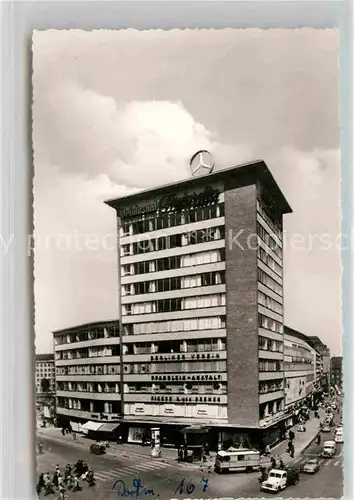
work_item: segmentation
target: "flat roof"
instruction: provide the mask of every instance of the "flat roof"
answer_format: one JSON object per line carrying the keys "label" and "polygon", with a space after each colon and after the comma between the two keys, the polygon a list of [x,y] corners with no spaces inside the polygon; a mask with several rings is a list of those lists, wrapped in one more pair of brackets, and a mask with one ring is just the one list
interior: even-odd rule
{"label": "flat roof", "polygon": [[239,177],[241,185],[248,185],[259,182],[265,186],[274,196],[278,203],[278,208],[283,214],[293,212],[290,206],[271,173],[264,160],[257,160],[255,161],[223,169],[217,170],[209,174],[188,178],[184,180],[147,189],[128,195],[103,202],[115,209],[117,209],[128,206],[145,198],[153,196],[158,196],[166,192],[186,187],[191,187],[201,185],[205,185],[211,182],[226,181],[233,177]]}
{"label": "flat roof", "polygon": [[74,331],[83,330],[90,328],[105,326],[119,325],[119,320],[109,320],[107,321],[91,322],[73,326],[65,328],[66,329],[57,330],[52,332],[53,335],[69,333]]}

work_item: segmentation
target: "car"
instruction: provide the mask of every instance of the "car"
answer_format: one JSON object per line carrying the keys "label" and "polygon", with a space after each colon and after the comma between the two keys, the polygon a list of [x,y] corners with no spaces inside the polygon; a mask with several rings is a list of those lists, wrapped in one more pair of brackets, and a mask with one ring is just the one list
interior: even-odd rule
{"label": "car", "polygon": [[336,428],[336,433],[340,432],[343,433],[343,427],[344,426],[340,425]]}
{"label": "car", "polygon": [[336,442],[334,441],[326,441],[323,446],[321,454],[321,457],[326,458],[331,458],[335,455],[336,449]]}
{"label": "car", "polygon": [[317,472],[320,468],[319,460],[316,458],[311,458],[304,464],[303,468],[303,472],[309,474],[313,474]]}
{"label": "car", "polygon": [[90,452],[93,454],[97,455],[101,455],[105,453],[105,446],[94,443],[95,444],[91,444],[90,448]]}
{"label": "car", "polygon": [[301,425],[300,423],[297,429],[298,432],[306,432],[306,430],[305,426],[301,423]]}
{"label": "car", "polygon": [[285,489],[287,485],[287,472],[284,470],[272,469],[269,473],[267,479],[261,483],[261,491],[279,492]]}
{"label": "car", "polygon": [[327,433],[331,432],[331,429],[329,425],[328,424],[324,424],[322,428],[322,432]]}
{"label": "car", "polygon": [[334,439],[336,443],[344,443],[344,438],[343,431],[339,432],[337,432],[335,433],[335,437]]}

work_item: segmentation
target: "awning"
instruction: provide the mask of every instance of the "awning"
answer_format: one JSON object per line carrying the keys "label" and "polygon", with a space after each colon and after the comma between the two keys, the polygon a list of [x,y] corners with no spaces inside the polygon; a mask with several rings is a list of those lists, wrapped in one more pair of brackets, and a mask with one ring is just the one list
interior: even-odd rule
{"label": "awning", "polygon": [[90,431],[98,431],[104,424],[100,422],[87,421],[86,423],[81,426],[81,429],[84,433]]}
{"label": "awning", "polygon": [[202,434],[207,433],[209,432],[209,428],[207,427],[195,425],[193,426],[191,426],[183,428],[180,432],[184,434]]}
{"label": "awning", "polygon": [[120,425],[119,423],[105,423],[99,428],[99,432],[112,432],[116,430]]}

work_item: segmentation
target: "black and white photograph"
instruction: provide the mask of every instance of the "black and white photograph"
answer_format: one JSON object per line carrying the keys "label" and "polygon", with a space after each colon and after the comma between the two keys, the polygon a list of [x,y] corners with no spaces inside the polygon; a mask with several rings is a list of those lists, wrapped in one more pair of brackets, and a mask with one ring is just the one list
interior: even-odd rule
{"label": "black and white photograph", "polygon": [[34,169],[33,192],[34,232],[28,239],[28,256],[34,258],[37,495],[48,500],[178,499],[267,498],[343,498],[343,401],[341,289],[341,251],[348,244],[341,228],[340,120],[339,111],[339,34],[336,29],[299,29],[45,30],[32,32],[32,137]]}

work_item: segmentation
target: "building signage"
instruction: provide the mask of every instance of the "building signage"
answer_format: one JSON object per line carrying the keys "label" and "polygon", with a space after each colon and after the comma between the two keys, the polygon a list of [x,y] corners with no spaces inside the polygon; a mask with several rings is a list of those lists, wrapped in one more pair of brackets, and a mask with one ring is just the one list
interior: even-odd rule
{"label": "building signage", "polygon": [[143,206],[130,207],[129,209],[118,210],[118,216],[123,219],[127,219],[152,212],[168,213],[199,208],[216,204],[219,200],[220,191],[209,186],[204,189],[205,190],[200,192],[186,193],[180,197],[175,194],[170,194],[163,197],[159,201]]}

